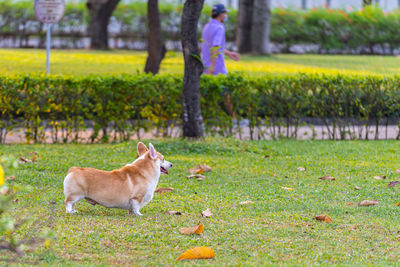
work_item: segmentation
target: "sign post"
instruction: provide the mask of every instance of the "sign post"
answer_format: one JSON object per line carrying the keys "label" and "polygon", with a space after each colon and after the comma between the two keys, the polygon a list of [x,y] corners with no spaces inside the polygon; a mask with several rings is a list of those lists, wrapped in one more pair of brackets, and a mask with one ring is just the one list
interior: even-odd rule
{"label": "sign post", "polygon": [[51,37],[51,31],[52,25],[60,21],[63,16],[65,9],[65,4],[64,0],[35,0],[34,9],[35,9],[35,13],[39,21],[47,25],[46,42],[46,64],[47,74],[51,73],[50,72],[50,59]]}

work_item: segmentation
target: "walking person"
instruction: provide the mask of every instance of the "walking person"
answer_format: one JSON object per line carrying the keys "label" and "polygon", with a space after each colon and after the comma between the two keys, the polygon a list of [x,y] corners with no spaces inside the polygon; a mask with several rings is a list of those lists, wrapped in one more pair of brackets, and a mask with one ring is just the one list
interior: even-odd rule
{"label": "walking person", "polygon": [[[225,28],[224,24],[227,20],[228,16],[228,11],[223,4],[215,4],[212,8],[212,12],[211,16],[212,18],[209,23],[204,26],[202,33],[202,59],[205,69],[204,73],[212,75],[227,75],[227,70],[225,64],[225,55],[236,61],[240,61],[240,56],[238,53],[231,51],[225,50]],[[227,89],[224,90],[225,98],[225,105],[230,116],[234,118],[235,116],[232,105],[230,101],[230,95]]]}

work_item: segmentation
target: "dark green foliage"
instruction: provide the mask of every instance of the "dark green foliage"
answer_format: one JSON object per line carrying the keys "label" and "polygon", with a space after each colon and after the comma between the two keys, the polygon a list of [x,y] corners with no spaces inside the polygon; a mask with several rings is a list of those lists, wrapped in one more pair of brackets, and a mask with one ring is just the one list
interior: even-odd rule
{"label": "dark green foliage", "polygon": [[[44,141],[46,128],[52,133],[52,142],[99,142],[120,141],[129,139],[135,133],[140,139],[141,129],[147,130],[156,129],[156,135],[171,136],[175,126],[180,127],[182,75],[155,75],[138,74],[104,77],[95,76],[66,78],[59,76],[44,76],[31,75],[0,78],[0,133],[5,133],[17,127],[24,127],[27,139],[36,142]],[[233,134],[233,121],[224,110],[224,88],[230,89],[235,112],[239,118],[248,118],[251,133],[259,129],[257,138],[268,137],[260,129],[269,127],[278,131],[269,133],[269,137],[277,138],[282,136],[296,138],[298,129],[304,118],[314,118],[325,124],[330,139],[359,138],[368,138],[368,130],[365,136],[357,135],[350,127],[356,123],[364,127],[377,126],[378,124],[399,123],[400,115],[400,81],[398,77],[328,75],[306,75],[284,76],[268,75],[261,77],[246,77],[239,74],[232,74],[226,77],[203,76],[201,80],[201,107],[207,133],[227,136],[241,132],[238,126]],[[80,135],[89,126],[95,130],[89,139]],[[283,126],[286,132],[280,132]]]}

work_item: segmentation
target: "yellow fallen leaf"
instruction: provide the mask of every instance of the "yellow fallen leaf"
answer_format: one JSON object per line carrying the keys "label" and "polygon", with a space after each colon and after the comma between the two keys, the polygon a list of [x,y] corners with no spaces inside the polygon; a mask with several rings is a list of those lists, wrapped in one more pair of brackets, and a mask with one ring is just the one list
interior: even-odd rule
{"label": "yellow fallen leaf", "polygon": [[198,235],[202,233],[204,229],[204,228],[203,224],[200,224],[196,226],[183,228],[179,229],[179,232],[183,234],[188,235],[196,234]]}
{"label": "yellow fallen leaf", "polygon": [[206,247],[197,247],[190,249],[181,254],[181,256],[176,260],[191,259],[206,259],[213,258],[215,257],[215,253],[212,248]]}
{"label": "yellow fallen leaf", "polygon": [[380,202],[374,200],[370,201],[371,200],[364,200],[359,203],[357,204],[360,206],[367,206],[376,205]]}
{"label": "yellow fallen leaf", "polygon": [[201,213],[203,217],[206,217],[207,218],[212,216],[212,214],[209,208],[206,209],[206,210]]}
{"label": "yellow fallen leaf", "polygon": [[327,215],[319,215],[317,216],[313,217],[317,220],[326,222],[331,223],[334,221]]}
{"label": "yellow fallen leaf", "polygon": [[399,202],[395,204],[397,205],[395,206],[400,206],[400,202]]}
{"label": "yellow fallen leaf", "polygon": [[44,247],[47,249],[50,248],[50,240],[46,240],[44,243]]}
{"label": "yellow fallen leaf", "polygon": [[4,175],[4,171],[1,165],[0,166],[0,186],[3,186],[5,182]]}
{"label": "yellow fallen leaf", "polygon": [[31,161],[34,162],[37,160],[38,156],[35,154],[32,159]]}
{"label": "yellow fallen leaf", "polygon": [[281,187],[281,188],[289,191],[294,190],[293,188],[283,187]]}

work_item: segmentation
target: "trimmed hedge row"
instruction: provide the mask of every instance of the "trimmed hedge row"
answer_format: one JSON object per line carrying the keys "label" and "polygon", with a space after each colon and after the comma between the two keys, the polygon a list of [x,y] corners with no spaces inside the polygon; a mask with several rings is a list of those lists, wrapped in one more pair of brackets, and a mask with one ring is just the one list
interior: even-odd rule
{"label": "trimmed hedge row", "polygon": [[[7,132],[23,127],[27,140],[34,142],[44,142],[46,132],[51,132],[52,142],[103,142],[127,140],[134,134],[140,135],[143,130],[157,129],[159,135],[170,136],[173,129],[180,126],[182,79],[182,75],[156,75],[138,74],[113,77],[80,77],[68,78],[57,76],[34,76],[0,77],[0,142],[4,142]],[[252,138],[258,138],[286,136],[296,138],[298,129],[304,118],[316,118],[323,122],[331,139],[357,138],[367,138],[370,127],[391,122],[400,123],[400,77],[358,76],[350,76],[336,75],[332,76],[316,75],[277,76],[269,75],[256,78],[232,74],[227,77],[202,76],[201,84],[201,105],[207,134],[230,135],[240,133],[242,127],[234,127],[233,121],[224,110],[224,88],[230,88],[234,108],[238,118],[248,118]],[[365,127],[365,136],[358,135],[352,127],[356,123],[360,123],[359,127]],[[88,128],[93,129],[91,137],[84,139],[82,133]]]}

